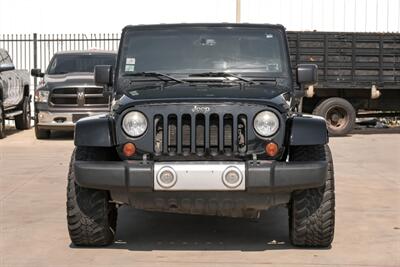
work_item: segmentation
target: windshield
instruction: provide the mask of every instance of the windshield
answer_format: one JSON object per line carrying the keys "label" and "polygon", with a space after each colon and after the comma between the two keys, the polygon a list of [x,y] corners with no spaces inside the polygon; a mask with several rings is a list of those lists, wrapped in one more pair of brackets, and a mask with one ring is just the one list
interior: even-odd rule
{"label": "windshield", "polygon": [[191,28],[184,28],[137,30],[127,31],[122,45],[119,72],[120,76],[143,72],[182,73],[202,73],[206,72],[261,73],[266,76],[274,77],[287,76],[288,68],[285,48],[281,31],[267,28],[219,27],[195,27]]}
{"label": "windshield", "polygon": [[80,72],[89,73],[93,73],[95,65],[115,65],[116,55],[112,54],[61,54],[54,56],[48,68],[48,74],[63,74]]}

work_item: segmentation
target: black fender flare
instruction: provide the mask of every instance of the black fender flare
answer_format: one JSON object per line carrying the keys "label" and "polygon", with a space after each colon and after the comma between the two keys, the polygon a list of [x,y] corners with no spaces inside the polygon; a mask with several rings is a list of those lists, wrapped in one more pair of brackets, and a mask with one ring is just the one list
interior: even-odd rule
{"label": "black fender flare", "polygon": [[325,119],[319,116],[309,115],[304,115],[300,116],[293,117],[289,119],[290,127],[289,126],[290,131],[289,142],[290,146],[305,145],[315,145],[328,144],[329,138]]}
{"label": "black fender flare", "polygon": [[0,101],[3,101],[3,86],[1,82],[1,79],[0,81]]}
{"label": "black fender flare", "polygon": [[114,127],[114,120],[110,116],[106,114],[102,114],[85,118],[78,120],[75,126],[74,141],[75,146],[94,147],[110,147],[114,146],[115,142]]}
{"label": "black fender flare", "polygon": [[24,91],[24,96],[30,96],[30,85],[29,84],[25,84],[23,85]]}

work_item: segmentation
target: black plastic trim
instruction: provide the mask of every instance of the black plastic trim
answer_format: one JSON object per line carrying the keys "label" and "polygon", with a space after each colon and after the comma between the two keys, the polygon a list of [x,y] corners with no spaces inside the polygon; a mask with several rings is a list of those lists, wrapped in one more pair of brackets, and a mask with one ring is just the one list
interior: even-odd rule
{"label": "black plastic trim", "polygon": [[327,128],[325,119],[318,116],[314,116],[309,115],[305,116],[300,116],[291,118],[289,122],[291,125],[290,129],[291,129],[289,140],[289,145],[293,146],[302,145],[312,145],[327,144],[329,140]]}
{"label": "black plastic trim", "polygon": [[[261,193],[284,192],[290,192],[298,189],[318,187],[324,185],[328,165],[326,161],[303,162],[253,161],[246,161],[246,191],[249,193],[254,192]],[[153,182],[154,172],[153,168],[154,162],[150,161],[129,161],[103,162],[75,161],[75,168],[76,182],[80,185],[84,187],[108,190],[118,190],[125,189],[129,192],[152,192],[154,187]]]}
{"label": "black plastic trim", "polygon": [[74,140],[75,146],[92,147],[110,147],[114,146],[113,122],[112,118],[107,115],[98,115],[80,119],[75,126],[75,133]]}

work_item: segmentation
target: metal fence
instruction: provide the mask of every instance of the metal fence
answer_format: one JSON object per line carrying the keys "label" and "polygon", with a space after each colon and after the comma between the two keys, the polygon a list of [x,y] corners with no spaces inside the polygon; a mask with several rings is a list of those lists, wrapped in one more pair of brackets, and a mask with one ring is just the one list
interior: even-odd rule
{"label": "metal fence", "polygon": [[[29,71],[33,68],[39,68],[45,70],[54,53],[59,51],[74,50],[88,50],[92,49],[109,50],[117,50],[118,48],[120,38],[120,34],[116,33],[84,34],[34,34],[6,34],[0,35],[0,48],[6,49],[9,53],[17,69],[24,69]],[[36,79],[32,78],[31,83],[33,86],[30,88],[36,88]]]}

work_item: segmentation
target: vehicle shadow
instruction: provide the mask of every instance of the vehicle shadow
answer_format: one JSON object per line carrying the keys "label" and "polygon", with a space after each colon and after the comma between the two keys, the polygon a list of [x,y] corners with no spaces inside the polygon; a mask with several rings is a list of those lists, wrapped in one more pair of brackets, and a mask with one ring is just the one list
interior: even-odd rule
{"label": "vehicle shadow", "polygon": [[351,135],[362,135],[379,134],[399,134],[400,132],[400,127],[381,128],[370,128],[364,127],[366,128],[358,128],[354,129],[351,133]]}
{"label": "vehicle shadow", "polygon": [[399,127],[395,126],[397,127],[381,128],[372,128],[362,127],[364,128],[358,127],[352,130],[349,134],[345,135],[337,136],[329,135],[330,138],[342,138],[351,137],[355,135],[368,135],[387,134],[399,134],[400,132],[400,127]]}
{"label": "vehicle shadow", "polygon": [[24,130],[19,130],[15,128],[15,126],[6,125],[5,131],[6,137],[7,137],[20,133],[24,132],[22,131]]}
{"label": "vehicle shadow", "polygon": [[[288,233],[288,220],[287,209],[278,207],[274,208],[262,213],[261,218],[257,220],[238,218],[228,218],[208,216],[183,215],[177,214],[161,213],[141,211],[125,207],[119,209],[116,243],[103,249],[123,249],[135,251],[169,250],[190,251],[202,251],[207,250],[220,251],[227,250],[250,251],[257,251],[289,249],[298,249],[290,244]],[[70,248],[76,248],[72,244]]]}
{"label": "vehicle shadow", "polygon": [[74,136],[74,132],[72,131],[51,131],[51,134],[49,139],[46,139],[46,141],[60,141],[69,140],[73,140]]}

